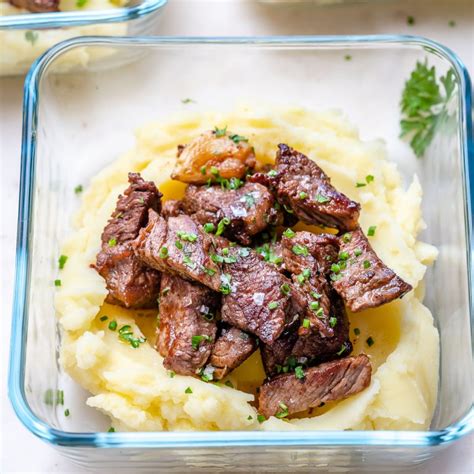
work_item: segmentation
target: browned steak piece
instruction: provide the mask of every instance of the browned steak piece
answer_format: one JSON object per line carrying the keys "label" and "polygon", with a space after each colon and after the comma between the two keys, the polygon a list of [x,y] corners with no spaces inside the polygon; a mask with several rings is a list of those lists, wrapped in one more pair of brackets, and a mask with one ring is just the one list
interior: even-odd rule
{"label": "browned steak piece", "polygon": [[323,234],[319,235],[304,231],[295,233],[294,235],[288,234],[282,236],[282,254],[286,269],[292,273],[292,278],[297,290],[294,295],[303,315],[307,320],[307,328],[303,327],[299,330],[300,334],[309,334],[313,329],[323,337],[330,337],[334,335],[333,328],[336,324],[331,308],[332,304],[330,299],[331,289],[327,281],[326,276],[329,272],[332,264],[337,261],[339,243],[337,237],[329,234]]}
{"label": "browned steak piece", "polygon": [[279,144],[276,159],[276,169],[265,174],[259,173],[249,177],[250,181],[269,185],[275,188],[278,201],[287,208],[290,208],[299,219],[308,224],[321,225],[342,230],[352,230],[357,227],[360,209],[360,205],[335,189],[330,183],[330,179],[318,165],[303,154],[284,144]]}
{"label": "browned steak piece", "polygon": [[341,238],[341,252],[347,257],[344,264],[339,266],[331,275],[332,285],[341,296],[351,311],[356,312],[382,305],[402,296],[411,290],[413,287],[399,277],[378,258],[363,232],[359,228],[352,232],[344,234]]}
{"label": "browned steak piece", "polygon": [[168,200],[163,202],[161,214],[166,220],[170,217],[175,217],[179,215],[184,213],[182,206],[182,201],[176,200]]}
{"label": "browned steak piece", "polygon": [[291,291],[291,282],[275,266],[268,264],[259,257],[255,251],[245,248],[232,247],[220,249],[220,254],[228,253],[228,263],[224,262],[222,278],[225,291],[221,313],[222,320],[245,331],[256,335],[264,342],[269,344],[275,341],[281,334],[288,323],[293,317],[293,307],[290,295]]}
{"label": "browned steak piece", "polygon": [[151,308],[156,306],[159,289],[160,275],[157,271],[143,264],[133,253],[132,242],[138,235],[141,228],[147,224],[149,208],[159,212],[161,208],[161,194],[152,182],[144,181],[139,174],[129,173],[129,186],[123,195],[119,196],[116,207],[102,234],[102,249],[98,254],[94,267],[105,280],[109,292],[106,301],[112,304],[117,304],[129,308]]}
{"label": "browned steak piece", "polygon": [[199,284],[186,281],[180,277],[163,273],[161,283],[159,318],[159,325],[156,346],[159,352],[164,358],[164,367],[182,375],[195,375],[206,363],[211,353],[212,347],[215,340],[217,328],[216,323],[213,321],[218,301],[217,295],[204,286]]}
{"label": "browned steak piece", "polygon": [[259,412],[266,417],[275,416],[282,418],[292,414],[297,413],[330,401],[341,400],[364,390],[370,383],[372,369],[367,355],[361,355],[324,363],[318,366],[310,368],[304,371],[304,377],[299,379],[293,374],[287,374],[281,375],[262,385],[259,396]]}
{"label": "browned steak piece", "polygon": [[349,338],[349,324],[343,303],[339,295],[331,288],[326,276],[338,258],[339,241],[337,237],[329,234],[318,235],[308,232],[286,233],[282,238],[281,242],[285,267],[292,273],[293,286],[292,291],[293,304],[300,316],[296,324],[289,328],[274,344],[262,346],[262,357],[267,375],[272,376],[283,370],[292,370],[298,365],[308,365],[348,355],[353,350]]}
{"label": "browned steak piece", "polygon": [[211,258],[215,251],[213,238],[201,230],[201,226],[190,217],[184,214],[174,217],[170,217],[167,221],[154,212],[150,210],[149,222],[146,228],[142,229],[139,236],[134,243],[136,255],[145,263],[151,267],[161,271],[178,275],[186,279],[201,283],[218,292],[221,285],[221,273],[220,268]]}
{"label": "browned steak piece", "polygon": [[222,328],[221,333],[213,347],[209,363],[213,370],[213,380],[219,380],[224,378],[227,374],[240,365],[256,350],[257,346],[255,337],[234,327]]}
{"label": "browned steak piece", "polygon": [[19,8],[25,9],[32,13],[38,13],[55,12],[59,11],[59,0],[8,0],[11,4]]}
{"label": "browned steak piece", "polygon": [[199,186],[191,185],[187,187],[183,202],[183,207],[186,213],[192,216],[203,225],[208,223],[212,224],[216,232],[219,224],[222,220],[220,231],[218,232],[232,240],[236,240],[245,245],[250,245],[252,237],[262,231],[269,225],[280,225],[283,220],[283,214],[274,208],[274,197],[266,187],[256,183],[247,183],[237,189],[225,189],[220,186]]}

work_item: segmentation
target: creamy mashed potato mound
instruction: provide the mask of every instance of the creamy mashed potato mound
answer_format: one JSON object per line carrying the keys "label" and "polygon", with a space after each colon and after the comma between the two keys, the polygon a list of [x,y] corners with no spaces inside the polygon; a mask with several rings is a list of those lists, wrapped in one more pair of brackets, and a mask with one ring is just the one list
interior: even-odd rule
{"label": "creamy mashed potato mound", "polygon": [[[86,403],[111,417],[114,428],[121,430],[292,430],[425,429],[429,427],[437,399],[439,341],[431,313],[423,304],[422,280],[427,267],[437,257],[437,249],[416,239],[424,225],[421,214],[422,189],[417,178],[405,189],[395,165],[387,160],[384,144],[380,141],[362,142],[356,129],[337,112],[316,113],[301,109],[258,110],[242,107],[230,113],[196,113],[177,116],[172,121],[151,123],[137,130],[135,147],[94,177],[84,195],[82,206],[74,221],[75,229],[61,251],[70,258],[61,273],[62,286],[57,290],[56,305],[58,317],[65,334],[61,357],[62,365],[73,378],[93,394]],[[185,186],[169,180],[176,158],[176,146],[217,125],[248,137],[259,160],[273,162],[277,143],[284,142],[316,160],[330,177],[336,188],[362,204],[360,223],[363,229],[376,224],[377,230],[371,242],[378,256],[416,289],[403,298],[381,307],[349,315],[355,355],[364,351],[370,356],[373,367],[372,382],[366,390],[345,400],[316,409],[311,416],[284,421],[273,417],[262,423],[258,423],[252,390],[262,382],[264,376],[258,352],[225,379],[232,383],[208,383],[192,377],[169,374],[162,365],[162,357],[153,348],[156,311],[133,311],[103,303],[106,293],[105,282],[90,266],[99,250],[101,232],[114,208],[118,196],[127,186],[127,172],[140,172],[145,179],[154,181],[167,198],[181,197]],[[142,334],[148,339],[136,349],[119,340],[117,332],[108,329],[109,320],[116,320],[119,326],[129,323],[137,335]],[[354,183],[363,181],[369,173],[376,179],[365,187],[356,188]],[[370,348],[365,341],[370,335],[375,342]],[[355,335],[354,328],[360,329],[360,336]],[[104,315],[109,316],[107,321],[99,320]]]}

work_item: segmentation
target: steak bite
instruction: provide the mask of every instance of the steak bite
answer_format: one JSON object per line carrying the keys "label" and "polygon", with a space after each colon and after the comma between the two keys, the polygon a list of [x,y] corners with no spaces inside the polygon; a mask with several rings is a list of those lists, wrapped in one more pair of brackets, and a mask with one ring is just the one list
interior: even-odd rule
{"label": "steak bite", "polygon": [[164,367],[182,375],[195,375],[206,364],[211,352],[217,329],[216,324],[213,320],[218,301],[217,295],[204,286],[186,281],[180,277],[163,273],[161,283],[159,321],[156,348],[164,358]]}
{"label": "steak bite", "polygon": [[333,327],[337,324],[337,315],[333,314],[331,298],[331,289],[325,276],[329,273],[332,264],[337,261],[339,243],[337,237],[329,234],[323,234],[319,235],[304,231],[295,233],[286,233],[282,238],[282,254],[286,269],[292,273],[292,278],[296,290],[294,296],[296,303],[307,322],[298,330],[301,335],[308,334],[314,329],[323,337],[330,337],[334,335]]}
{"label": "steak bite", "polygon": [[304,371],[304,377],[299,379],[293,374],[283,374],[261,385],[259,397],[259,412],[267,418],[271,416],[282,418],[308,409],[330,401],[341,400],[364,390],[370,383],[372,369],[369,359],[364,353],[355,357],[349,357],[325,363],[308,369]]}
{"label": "steak bite", "polygon": [[345,230],[354,230],[358,225],[358,220],[360,209],[360,205],[335,189],[330,183],[330,179],[318,165],[303,154],[284,144],[279,144],[276,159],[276,169],[265,174],[259,173],[249,177],[250,182],[258,182],[270,186],[275,189],[277,198],[280,203],[293,211],[300,220],[308,224],[318,225]]}
{"label": "steak bite", "polygon": [[185,279],[200,283],[216,291],[221,288],[221,270],[211,257],[215,252],[214,242],[212,237],[201,230],[201,226],[188,216],[183,214],[175,217],[170,217],[167,221],[151,210],[147,227],[141,230],[140,234],[134,243],[135,253],[144,263],[155,269],[180,276]]}
{"label": "steak bite", "polygon": [[59,11],[59,0],[9,0],[10,4],[19,8],[27,10],[32,13],[38,13],[55,12]]}
{"label": "steak bite", "polygon": [[291,291],[291,281],[280,273],[276,267],[265,262],[251,249],[235,247],[221,248],[221,254],[228,253],[227,262],[223,262],[223,286],[224,294],[221,315],[222,320],[242,330],[256,335],[264,342],[269,344],[274,342],[281,334],[288,323],[293,317],[293,308],[290,295]]}
{"label": "steak bite", "polygon": [[280,225],[283,219],[282,213],[274,208],[274,197],[266,187],[256,183],[247,183],[237,189],[226,189],[220,186],[207,187],[190,185],[186,190],[183,202],[184,211],[202,224],[212,224],[216,230],[221,222],[223,234],[232,240],[236,239],[243,244],[248,246],[251,242],[251,237],[264,230],[269,225]]}
{"label": "steak bite", "polygon": [[216,182],[223,179],[240,178],[244,177],[247,171],[254,168],[256,161],[253,147],[249,145],[248,140],[244,137],[228,132],[226,127],[222,129],[216,129],[212,131],[206,131],[194,139],[187,145],[178,147],[178,157],[176,165],[171,177],[182,182],[196,184],[205,184],[210,180]]}
{"label": "steak bite", "polygon": [[105,280],[108,292],[106,302],[119,305],[129,308],[151,308],[156,307],[160,281],[160,273],[145,265],[134,255],[132,242],[138,235],[141,228],[147,224],[149,209],[158,212],[161,208],[161,194],[152,182],[144,181],[139,174],[129,172],[128,179],[130,184],[126,191],[118,199],[116,207],[101,236],[102,248],[96,259],[96,264],[92,265]]}
{"label": "steak bite", "polygon": [[343,265],[339,265],[331,275],[332,285],[341,296],[351,311],[356,312],[369,308],[377,307],[390,302],[396,298],[400,298],[413,288],[407,283],[395,274],[391,269],[386,266],[373,250],[368,240],[360,228],[345,234],[341,238],[341,254],[348,256]]}
{"label": "steak bite", "polygon": [[274,344],[262,346],[262,358],[267,376],[273,376],[281,371],[294,369],[298,365],[312,365],[320,362],[345,356],[353,350],[349,338],[349,324],[344,305],[340,297],[329,284],[326,276],[338,257],[339,242],[337,237],[329,234],[313,234],[309,232],[291,232],[285,231],[281,241],[284,265],[292,274],[293,285],[292,294],[294,308],[300,317]]}
{"label": "steak bite", "polygon": [[234,327],[222,328],[221,333],[213,347],[209,362],[209,366],[211,366],[213,371],[213,380],[219,380],[224,378],[227,374],[240,365],[257,349],[257,343],[255,337]]}

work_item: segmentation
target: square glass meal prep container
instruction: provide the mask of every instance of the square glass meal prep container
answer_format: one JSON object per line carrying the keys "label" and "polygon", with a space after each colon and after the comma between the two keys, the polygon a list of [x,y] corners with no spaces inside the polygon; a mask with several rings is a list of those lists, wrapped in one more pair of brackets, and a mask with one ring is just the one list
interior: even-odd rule
{"label": "square glass meal prep container", "polygon": [[[156,34],[156,27],[163,8],[168,0],[129,0],[126,6],[118,8],[113,5],[113,0],[109,0],[110,8],[96,9],[82,9],[45,13],[24,13],[12,15],[0,15],[0,76],[8,76],[26,74],[34,60],[54,45],[70,38],[87,35],[134,36]],[[68,71],[81,66],[86,66],[100,62],[103,56],[99,51],[94,54],[87,54],[87,51],[78,49],[75,55],[70,57],[68,61],[63,62],[62,70]],[[72,0],[74,5],[76,0]]]}
{"label": "square glass meal prep container", "polygon": [[[402,469],[425,460],[446,445],[471,431],[474,425],[473,402],[472,305],[472,141],[470,79],[459,59],[445,47],[423,38],[392,36],[352,37],[177,38],[77,38],[54,47],[37,62],[28,75],[25,85],[21,180],[9,387],[10,399],[19,418],[31,432],[55,446],[77,462],[96,468],[107,466],[117,469],[180,471],[187,466],[206,471],[230,469],[236,472],[291,470],[326,468],[348,470]],[[147,432],[107,432],[110,422],[84,404],[87,394],[66,376],[57,362],[61,336],[55,317],[54,288],[60,244],[71,231],[70,220],[80,203],[73,191],[77,183],[85,184],[101,169],[134,144],[133,131],[140,125],[190,107],[219,110],[229,108],[240,99],[253,103],[300,105],[313,109],[340,108],[359,128],[362,139],[385,138],[390,159],[397,163],[406,185],[416,171],[424,190],[423,212],[427,227],[420,238],[439,247],[439,260],[427,271],[425,303],[433,313],[441,342],[439,397],[430,431]],[[426,61],[441,74],[452,68],[457,86],[449,106],[451,121],[437,131],[423,158],[416,158],[407,144],[399,139],[400,93],[417,61]],[[77,49],[108,49],[129,61],[120,65],[69,75],[56,75],[58,63]],[[63,389],[67,407],[76,416],[64,417],[64,406],[44,404],[44,393],[50,390]],[[195,104],[183,104],[181,99],[191,97]]]}

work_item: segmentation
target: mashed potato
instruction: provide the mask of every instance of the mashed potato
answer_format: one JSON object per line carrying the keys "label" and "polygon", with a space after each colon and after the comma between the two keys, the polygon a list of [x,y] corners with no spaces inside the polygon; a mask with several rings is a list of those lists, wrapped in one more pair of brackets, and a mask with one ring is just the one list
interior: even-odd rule
{"label": "mashed potato", "polygon": [[[118,36],[127,34],[127,25],[123,23],[112,23],[110,24],[102,24],[86,25],[69,28],[61,28],[37,30],[0,30],[0,76],[14,75],[26,73],[34,60],[51,47],[60,42],[74,37],[90,35]],[[81,48],[76,48],[63,57],[60,64],[55,66],[62,71],[70,70],[73,66],[85,66],[109,53],[104,48],[100,49],[88,50]],[[125,6],[126,0],[88,0],[84,6],[79,9],[76,5],[76,0],[60,0],[60,11],[72,11],[103,10]],[[26,10],[21,9],[12,5],[6,0],[0,0],[0,16],[4,16],[24,14],[31,14]]]}
{"label": "mashed potato", "polygon": [[[439,344],[431,313],[422,303],[422,280],[427,267],[437,256],[436,248],[417,240],[417,234],[424,226],[420,210],[422,191],[416,176],[406,191],[402,188],[401,178],[394,164],[388,162],[382,141],[362,142],[355,128],[336,112],[316,113],[301,109],[260,111],[242,108],[228,114],[187,114],[165,123],[151,123],[138,130],[136,146],[92,179],[74,223],[76,229],[61,251],[70,258],[61,273],[62,286],[58,290],[56,301],[57,314],[65,335],[60,362],[70,375],[93,394],[86,402],[111,417],[114,428],[125,430],[287,430],[426,429],[430,424],[437,397]],[[140,171],[145,179],[154,181],[167,198],[180,197],[185,185],[168,180],[175,161],[176,145],[188,142],[201,132],[216,125],[224,126],[249,138],[259,159],[271,163],[278,143],[285,142],[316,160],[331,178],[337,188],[362,204],[360,223],[363,229],[376,224],[377,231],[371,242],[379,256],[415,289],[402,299],[381,307],[349,315],[355,354],[364,352],[370,355],[374,370],[371,385],[358,395],[316,409],[310,417],[284,421],[273,417],[259,425],[255,408],[250,404],[253,400],[252,388],[260,384],[264,376],[258,352],[227,377],[227,383],[207,383],[195,378],[170,374],[163,368],[161,356],[153,349],[156,311],[132,311],[103,303],[106,293],[104,280],[89,266],[99,249],[101,232],[115,206],[117,195],[127,187],[127,172]],[[136,334],[142,334],[149,340],[136,349],[118,340],[117,333],[108,329],[108,322],[114,318],[119,325],[130,324]],[[369,173],[376,179],[365,187],[356,188],[354,183],[364,180]],[[369,347],[366,341],[370,335],[375,343]],[[105,314],[109,321],[100,321]]]}

